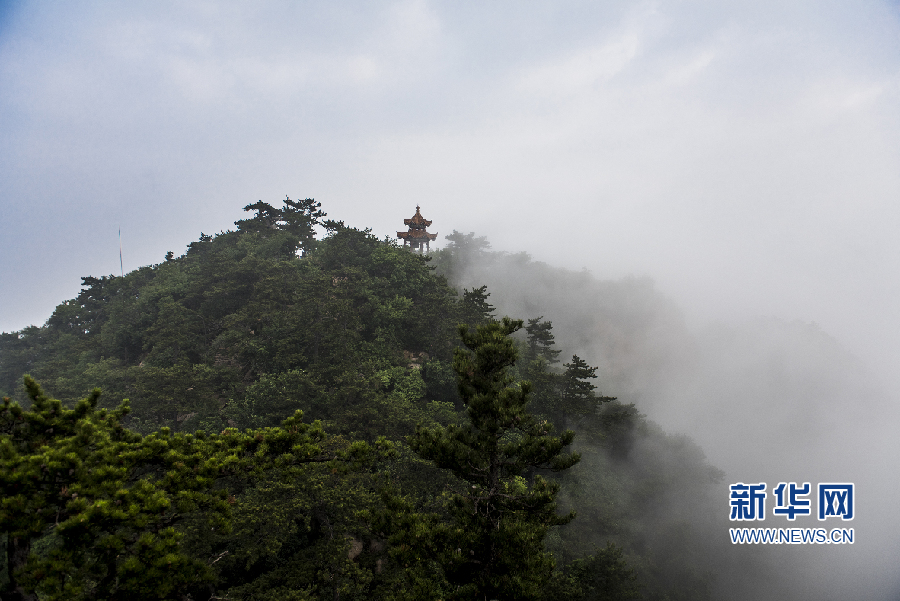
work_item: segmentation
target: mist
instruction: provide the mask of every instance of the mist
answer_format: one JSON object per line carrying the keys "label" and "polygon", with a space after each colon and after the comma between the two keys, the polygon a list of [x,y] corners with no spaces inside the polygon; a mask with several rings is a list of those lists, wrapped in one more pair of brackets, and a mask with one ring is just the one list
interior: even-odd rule
{"label": "mist", "polygon": [[[900,452],[894,433],[898,417],[896,388],[814,322],[735,314],[731,319],[687,320],[683,309],[648,278],[598,279],[588,272],[567,270],[536,261],[525,253],[473,252],[447,274],[460,289],[487,285],[499,315],[551,320],[558,347],[597,366],[599,391],[635,406],[670,434],[685,433],[700,446],[709,463],[725,472],[718,498],[705,498],[696,491],[670,497],[658,507],[660,525],[689,521],[705,541],[694,548],[715,571],[714,598],[895,599],[900,592],[900,580],[894,567],[900,558],[892,512],[891,480]],[[854,482],[861,511],[851,524],[858,537],[852,546],[779,546],[731,545],[727,538],[728,519],[728,483],[765,482],[769,485],[788,482]],[[822,527],[812,515],[790,523],[764,523],[765,527]],[[589,448],[586,462],[602,465],[598,450]],[[638,448],[633,454],[660,454],[659,450]]]}
{"label": "mist", "polygon": [[689,434],[730,482],[847,480],[859,486],[858,543],[841,548],[756,549],[764,560],[791,566],[792,598],[897,598],[897,546],[889,474],[900,458],[895,432],[900,396],[900,238],[900,7],[889,0],[814,2],[495,2],[475,5],[413,0],[335,5],[301,2],[154,4],[11,2],[0,7],[0,279],[0,332],[43,323],[61,300],[77,296],[82,276],[119,273],[120,230],[125,271],[161,261],[199,236],[234,227],[245,203],[314,196],[331,217],[393,237],[418,204],[439,234],[476,231],[508,256],[472,263],[455,283],[463,288],[487,284],[501,313],[552,320],[559,347],[599,367],[601,392],[633,403],[668,432]]}

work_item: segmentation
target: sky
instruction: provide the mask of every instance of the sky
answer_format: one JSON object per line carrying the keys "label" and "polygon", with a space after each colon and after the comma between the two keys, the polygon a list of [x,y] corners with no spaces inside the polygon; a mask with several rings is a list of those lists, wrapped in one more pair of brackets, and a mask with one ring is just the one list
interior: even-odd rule
{"label": "sky", "polygon": [[859,0],[852,2],[510,2],[206,3],[5,2],[0,9],[0,260],[0,331],[44,323],[55,305],[78,294],[81,276],[119,272],[119,230],[125,270],[161,261],[169,249],[179,254],[201,234],[232,228],[245,205],[260,199],[275,204],[284,196],[317,198],[331,217],[393,236],[419,204],[441,238],[454,229],[488,236],[497,250],[524,251],[551,264],[589,270],[598,277],[648,276],[683,306],[690,319],[722,319],[737,315],[765,315],[816,322],[862,356],[887,368],[900,358],[900,64],[900,3]]}
{"label": "sky", "polygon": [[0,270],[0,331],[43,323],[56,304],[79,293],[80,276],[118,273],[120,229],[125,270],[161,261],[169,249],[179,254],[201,234],[228,229],[251,201],[314,196],[330,216],[381,235],[394,235],[419,204],[441,238],[454,229],[488,235],[496,249],[523,251],[551,264],[588,269],[598,277],[649,276],[698,319],[757,314],[814,321],[862,354],[891,366],[900,356],[900,239],[900,3],[875,1],[699,2],[675,2],[279,2],[105,3],[6,2],[0,10]]}
{"label": "sky", "polygon": [[696,321],[758,315],[815,322],[887,375],[900,358],[900,49],[900,3],[874,0],[836,1],[507,2],[463,3],[418,1],[323,3],[291,2],[6,2],[0,3],[0,277],[0,332],[43,323],[60,301],[77,296],[81,277],[119,272],[119,231],[125,271],[161,261],[168,250],[180,254],[197,236],[231,228],[245,205],[261,199],[276,205],[283,196],[317,198],[331,217],[392,237],[419,204],[440,238],[456,229],[488,236],[497,250],[524,251],[549,264],[589,270],[599,278],[650,277]]}
{"label": "sky", "polygon": [[698,319],[723,318],[740,313],[814,321],[871,360],[889,366],[900,360],[900,240],[900,6],[897,2],[708,2],[675,2],[284,2],[226,3],[4,2],[0,11],[0,257],[0,331],[43,323],[60,301],[78,295],[81,276],[119,272],[119,229],[125,270],[161,261],[169,249],[179,254],[201,234],[228,229],[251,201],[314,196],[332,218],[393,236],[418,203],[441,237],[455,229],[488,235],[496,249],[523,251],[551,264],[588,269],[598,277],[649,276]]}
{"label": "sky", "polygon": [[419,204],[441,239],[454,230],[488,236],[493,247],[606,278],[647,277],[679,306],[690,324],[773,318],[815,325],[862,361],[900,402],[900,192],[900,2],[880,0],[629,1],[353,2],[0,2],[0,332],[44,323],[59,302],[77,296],[82,276],[119,273],[120,241],[125,271],[162,261],[168,250],[178,255],[199,236],[232,228],[247,203],[313,196],[332,218],[393,237]]}

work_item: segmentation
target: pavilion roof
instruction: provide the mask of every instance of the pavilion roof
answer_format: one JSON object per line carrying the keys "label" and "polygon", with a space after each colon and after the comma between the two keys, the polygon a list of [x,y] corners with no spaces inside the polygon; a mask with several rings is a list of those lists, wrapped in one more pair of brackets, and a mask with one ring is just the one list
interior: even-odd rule
{"label": "pavilion roof", "polygon": [[404,232],[397,232],[398,238],[410,240],[414,239],[423,240],[427,239],[430,240],[436,240],[438,233],[432,234],[427,232],[423,229],[411,229],[410,231]]}
{"label": "pavilion roof", "polygon": [[432,221],[424,219],[420,212],[420,208],[417,204],[416,212],[412,218],[408,219],[404,219],[404,224],[412,227],[416,229],[423,229],[431,225]]}

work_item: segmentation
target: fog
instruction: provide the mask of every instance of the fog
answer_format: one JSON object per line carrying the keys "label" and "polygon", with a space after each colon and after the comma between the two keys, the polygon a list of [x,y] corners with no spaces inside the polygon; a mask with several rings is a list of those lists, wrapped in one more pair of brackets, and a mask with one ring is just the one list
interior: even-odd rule
{"label": "fog", "polygon": [[[603,392],[632,402],[665,428],[692,436],[730,481],[853,481],[859,486],[858,543],[843,548],[760,548],[756,553],[790,556],[800,584],[841,597],[898,598],[896,530],[891,477],[900,456],[895,430],[900,394],[900,237],[900,8],[895,1],[819,2],[496,2],[467,5],[446,2],[332,3],[194,3],[14,2],[0,4],[0,278],[0,331],[43,323],[58,302],[77,295],[81,276],[119,272],[120,231],[125,271],[157,262],[200,236],[232,227],[245,203],[314,196],[331,217],[393,236],[419,204],[440,238],[454,230],[487,235],[496,250],[528,253],[549,267],[517,258],[534,280],[478,265],[464,275],[467,285],[490,284],[498,306],[520,317],[552,319],[561,348],[601,367]],[[548,266],[568,268],[564,278]]]}
{"label": "fog", "polygon": [[[894,436],[898,415],[896,391],[832,336],[813,323],[767,317],[708,321],[700,327],[685,318],[685,312],[649,279],[601,280],[584,271],[566,271],[531,259],[527,254],[488,253],[470,257],[450,275],[460,288],[487,284],[498,312],[522,318],[543,317],[553,322],[557,345],[570,357],[573,352],[597,366],[599,391],[636,406],[670,433],[686,433],[701,446],[711,464],[726,472],[719,499],[707,499],[698,490],[659,508],[661,520],[688,519],[707,540],[709,560],[717,569],[716,598],[747,599],[772,598],[809,599],[898,598],[900,583],[895,567],[900,557],[897,541],[898,530],[891,517],[894,510],[892,475],[900,458],[900,445]],[[727,522],[729,482],[766,482],[770,489],[780,482],[855,482],[860,511],[854,520],[840,526],[853,527],[858,537],[853,546],[729,546],[726,528],[748,524]],[[768,519],[759,527],[823,527],[812,515],[793,522]]]}

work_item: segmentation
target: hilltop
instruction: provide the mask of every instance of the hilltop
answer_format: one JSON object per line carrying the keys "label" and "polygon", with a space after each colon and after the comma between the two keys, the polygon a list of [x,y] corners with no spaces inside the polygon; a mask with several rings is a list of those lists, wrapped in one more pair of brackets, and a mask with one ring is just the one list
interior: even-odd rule
{"label": "hilltop", "polygon": [[[170,515],[174,529],[168,550],[206,567],[181,583],[181,594],[216,591],[232,598],[422,598],[423,592],[468,598],[473,592],[462,585],[474,563],[458,560],[440,542],[453,539],[453,499],[466,494],[467,477],[427,460],[421,433],[464,430],[472,419],[471,402],[461,395],[453,357],[462,349],[457,325],[466,323],[470,332],[499,323],[489,287],[457,287],[463,267],[478,258],[459,235],[448,248],[426,256],[326,217],[316,202],[287,200],[278,208],[261,201],[246,208],[253,216],[236,223],[236,230],[201,236],[182,254],[120,276],[86,277],[79,297],[62,302],[44,325],[0,335],[0,392],[27,409],[41,395],[20,385],[26,373],[42,385],[44,394],[70,407],[99,387],[96,411],[113,410],[129,398],[129,413],[116,414],[134,446],[173,435],[181,450],[211,459],[218,455],[196,441],[246,433],[248,446],[302,422],[312,428],[309,456],[322,459],[285,468],[268,462],[269,448],[256,449],[254,478],[209,480],[229,504],[218,513],[230,526],[214,533],[199,526],[213,514],[200,503]],[[688,437],[668,434],[644,417],[635,405],[615,399],[633,371],[609,369],[636,360],[628,354],[629,336],[649,337],[639,306],[623,298],[608,320],[617,337],[601,367],[591,367],[571,348],[556,346],[554,324],[537,300],[522,308],[523,326],[510,340],[518,361],[503,371],[511,382],[530,381],[529,411],[548,437],[575,433],[569,449],[582,459],[570,469],[529,468],[509,480],[513,498],[538,498],[542,473],[557,498],[557,517],[575,510],[574,522],[554,526],[552,516],[530,526],[538,538],[534,552],[551,570],[533,582],[532,598],[711,598],[721,561],[713,546],[700,543],[717,523],[720,473]],[[53,544],[53,528],[36,531],[34,553]],[[605,286],[612,298],[644,283]],[[96,574],[88,574],[77,598],[89,598]],[[149,476],[137,465],[124,482],[136,483]],[[512,512],[523,525],[536,518],[523,508]],[[13,536],[7,537],[7,564],[13,565]],[[317,224],[328,232],[321,240],[313,235]],[[96,573],[113,574],[115,561]],[[89,544],[83,557],[100,557]]]}

